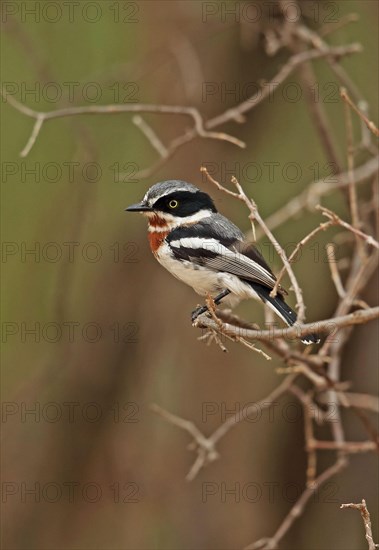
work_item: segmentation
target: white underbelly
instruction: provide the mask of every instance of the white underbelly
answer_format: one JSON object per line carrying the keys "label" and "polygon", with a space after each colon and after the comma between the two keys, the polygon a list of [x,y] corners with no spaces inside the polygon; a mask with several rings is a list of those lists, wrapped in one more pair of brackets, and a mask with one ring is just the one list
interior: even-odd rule
{"label": "white underbelly", "polygon": [[223,303],[228,303],[235,306],[241,299],[247,299],[252,298],[259,299],[259,297],[250,285],[240,280],[238,276],[223,272],[218,272],[202,266],[198,266],[189,261],[179,261],[173,258],[164,245],[161,248],[160,253],[156,256],[161,265],[167,269],[175,277],[193,288],[199,294],[204,296],[210,294],[214,296],[225,289],[230,290],[231,294],[223,300]]}
{"label": "white underbelly", "polygon": [[188,261],[180,261],[173,259],[168,255],[164,254],[159,254],[157,258],[161,265],[164,267],[173,275],[178,279],[190,286],[200,295],[213,294],[221,291],[218,274],[201,266],[197,266]]}

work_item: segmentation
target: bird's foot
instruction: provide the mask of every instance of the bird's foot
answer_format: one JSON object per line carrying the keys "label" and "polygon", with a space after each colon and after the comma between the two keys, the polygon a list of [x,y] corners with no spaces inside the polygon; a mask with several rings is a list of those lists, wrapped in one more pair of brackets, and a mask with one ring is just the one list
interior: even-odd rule
{"label": "bird's foot", "polygon": [[215,313],[215,306],[219,304],[225,296],[231,293],[228,289],[224,289],[221,293],[218,294],[214,299],[210,293],[207,294],[206,301],[207,305],[198,307],[191,313],[192,324],[194,324],[197,318],[202,314],[208,311],[210,313]]}
{"label": "bird's foot", "polygon": [[200,315],[208,311],[208,307],[206,306],[201,306],[192,311],[191,316],[192,323],[194,323]]}

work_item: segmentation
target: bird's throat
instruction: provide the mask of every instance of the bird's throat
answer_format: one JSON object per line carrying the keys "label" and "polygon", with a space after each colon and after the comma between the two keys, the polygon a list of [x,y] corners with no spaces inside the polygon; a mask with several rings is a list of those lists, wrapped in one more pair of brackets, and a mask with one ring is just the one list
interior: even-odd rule
{"label": "bird's throat", "polygon": [[162,228],[158,228],[160,229],[159,231],[149,230],[148,234],[148,238],[150,246],[150,247],[154,255],[157,255],[158,251],[164,240],[167,236],[169,232],[168,228],[165,232]]}

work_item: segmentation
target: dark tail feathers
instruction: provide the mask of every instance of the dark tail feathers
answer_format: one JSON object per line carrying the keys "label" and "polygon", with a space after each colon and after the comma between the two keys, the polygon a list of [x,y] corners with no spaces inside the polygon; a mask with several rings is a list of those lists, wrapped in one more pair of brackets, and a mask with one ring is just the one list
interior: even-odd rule
{"label": "dark tail feathers", "polygon": [[[288,326],[292,326],[296,322],[297,318],[296,314],[286,303],[281,295],[277,294],[277,297],[270,297],[270,289],[264,286],[257,283],[250,283],[253,288],[264,303],[268,303],[275,311],[284,321]],[[301,341],[305,344],[316,344],[320,342],[320,339],[317,334],[309,334],[309,335],[302,337]]]}

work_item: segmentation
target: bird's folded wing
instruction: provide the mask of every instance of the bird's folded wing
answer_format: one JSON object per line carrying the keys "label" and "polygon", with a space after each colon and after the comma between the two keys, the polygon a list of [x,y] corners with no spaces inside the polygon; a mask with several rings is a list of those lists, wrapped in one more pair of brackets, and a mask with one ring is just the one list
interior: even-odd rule
{"label": "bird's folded wing", "polygon": [[206,267],[215,271],[230,273],[248,281],[260,283],[272,289],[275,283],[275,277],[269,270],[260,254],[256,253],[255,260],[240,252],[237,247],[230,243],[226,247],[219,239],[200,237],[183,237],[176,240],[170,240],[169,245],[173,253],[178,259],[185,260],[189,260],[199,265]]}

